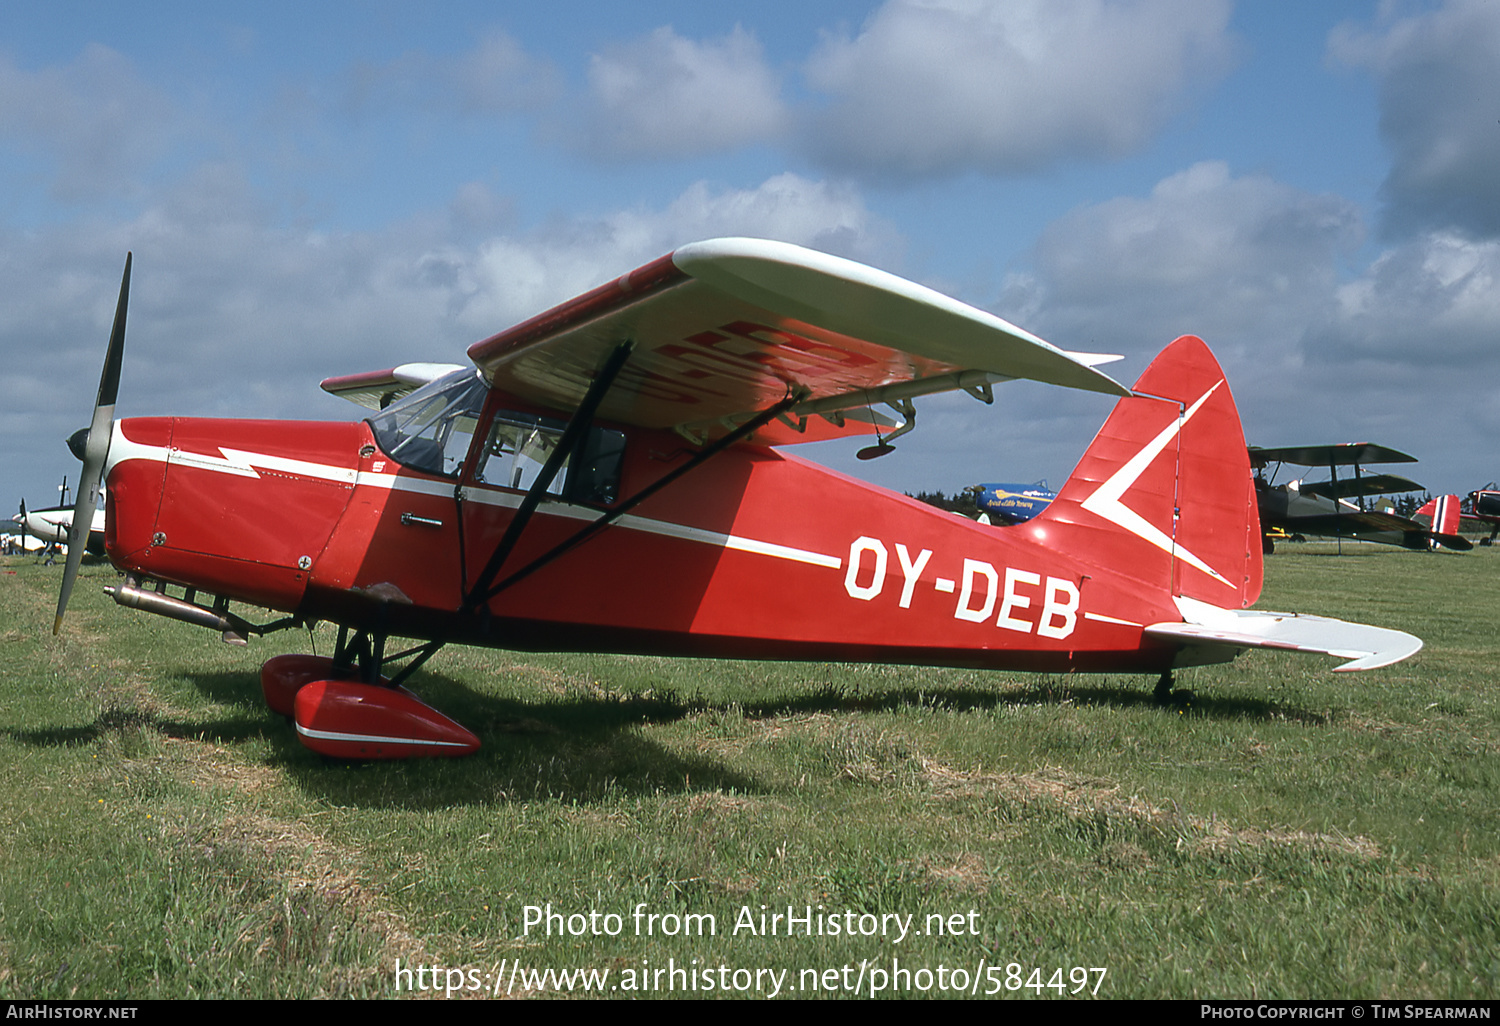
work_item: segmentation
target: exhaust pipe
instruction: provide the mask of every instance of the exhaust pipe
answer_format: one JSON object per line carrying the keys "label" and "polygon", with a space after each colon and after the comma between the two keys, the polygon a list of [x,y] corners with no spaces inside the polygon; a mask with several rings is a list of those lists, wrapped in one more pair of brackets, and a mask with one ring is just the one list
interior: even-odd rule
{"label": "exhaust pipe", "polygon": [[113,598],[117,604],[220,631],[225,643],[246,645],[248,634],[254,630],[248,622],[225,610],[213,609],[167,595],[164,591],[149,591],[139,588],[137,578],[127,578],[126,583],[104,588],[105,593]]}

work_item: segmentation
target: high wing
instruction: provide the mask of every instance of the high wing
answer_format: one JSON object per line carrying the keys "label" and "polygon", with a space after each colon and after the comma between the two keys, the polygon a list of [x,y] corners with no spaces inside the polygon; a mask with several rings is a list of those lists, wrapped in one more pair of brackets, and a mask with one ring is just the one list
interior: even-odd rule
{"label": "high wing", "polygon": [[[74,513],[73,507],[53,507],[51,508],[26,510],[14,519],[23,524],[29,535],[49,543],[68,543]],[[87,552],[103,555],[106,526],[106,512],[103,505],[99,505],[93,513],[85,546]]]}
{"label": "high wing", "polygon": [[[789,417],[773,444],[872,429],[872,405],[906,402],[914,396],[964,388],[987,400],[991,383],[1023,378],[1124,397],[1130,391],[1094,366],[1118,358],[1065,352],[992,315],[900,278],[854,262],[778,242],[731,238],[690,244],[616,280],[470,347],[468,354],[491,384],[521,398],[565,411],[577,407],[607,355],[624,341],[634,342],[632,355],[597,411],[601,419],[651,428],[672,428],[697,441],[720,435],[791,395],[801,396]],[[792,431],[812,428],[803,439]]]}
{"label": "high wing", "polygon": [[1398,463],[1417,462],[1416,457],[1384,446],[1365,442],[1325,445],[1276,447],[1248,446],[1252,467],[1259,470],[1272,463],[1287,463],[1309,467],[1348,466],[1375,463]]}

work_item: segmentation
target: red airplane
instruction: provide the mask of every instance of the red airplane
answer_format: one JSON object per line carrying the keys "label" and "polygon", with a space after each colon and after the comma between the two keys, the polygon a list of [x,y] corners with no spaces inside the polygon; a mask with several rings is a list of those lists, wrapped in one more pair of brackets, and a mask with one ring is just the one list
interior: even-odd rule
{"label": "red airplane", "polygon": [[1457,495],[1445,495],[1430,500],[1414,515],[1417,520],[1431,523],[1433,533],[1443,532],[1450,536],[1457,535],[1464,521],[1468,521],[1471,527],[1490,530],[1490,535],[1480,539],[1481,546],[1491,546],[1500,530],[1500,489],[1492,482],[1484,487],[1471,492],[1461,501]]}
{"label": "red airplane", "polygon": [[[448,642],[516,649],[937,665],[1045,672],[1127,672],[1158,675],[1157,696],[1169,698],[1174,668],[1227,661],[1246,648],[1334,654],[1355,671],[1408,658],[1422,643],[1406,633],[1323,618],[1249,610],[1263,584],[1256,497],[1236,407],[1217,361],[1195,336],[1172,342],[1129,391],[1095,367],[1111,358],[1064,352],[996,317],[879,270],[801,248],[762,240],[722,239],[690,245],[469,348],[469,367],[414,366],[327,380],[323,386],[377,411],[359,424],[150,417],[113,421],[131,266],[127,265],[85,460],[76,524],[86,524],[105,471],[108,554],[126,582],[109,590],[118,603],[218,629],[232,641],[325,619],[340,626],[333,656],[279,655],[261,668],[268,704],[293,718],[302,742],[327,756],[361,759],[465,754],[480,741],[402,687],[416,669]],[[882,402],[902,416],[901,434],[915,423],[913,397],[962,388],[989,402],[992,384],[1017,377],[1116,395],[1120,401],[1056,499],[1035,519],[1013,526],[984,526],[818,466],[777,447],[800,441],[873,432],[889,448]],[[83,546],[73,545],[58,607],[60,625]],[[263,607],[285,615],[257,624],[230,603]],[[397,637],[418,642],[397,654],[387,648]]]}

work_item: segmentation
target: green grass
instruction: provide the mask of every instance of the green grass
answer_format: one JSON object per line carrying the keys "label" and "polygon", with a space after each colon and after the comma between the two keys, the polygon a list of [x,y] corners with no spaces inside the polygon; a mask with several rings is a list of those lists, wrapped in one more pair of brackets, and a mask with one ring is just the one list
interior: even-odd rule
{"label": "green grass", "polygon": [[[0,998],[394,996],[397,966],[443,968],[423,983],[488,984],[510,968],[607,971],[610,986],[667,985],[669,966],[767,990],[778,972],[784,996],[829,970],[852,986],[859,967],[904,970],[889,994],[953,996],[954,970],[1012,997],[1039,996],[1005,983],[1067,981],[1073,967],[1106,968],[1100,997],[1484,997],[1500,992],[1500,697],[1493,680],[1500,657],[1500,553],[1428,554],[1365,546],[1286,546],[1268,561],[1264,607],[1313,612],[1403,628],[1428,644],[1408,663],[1366,674],[1330,674],[1331,661],[1261,653],[1178,676],[1196,696],[1185,708],[1158,709],[1143,677],[1049,677],[911,668],[561,656],[449,649],[413,681],[422,697],[479,733],[485,748],[467,760],[354,765],[327,762],[305,749],[260,699],[256,668],[273,653],[309,649],[307,634],[284,633],[235,650],[208,632],[115,607],[99,591],[112,571],[87,566],[61,639],[49,635],[58,570],[16,559],[0,579],[0,774]],[[734,925],[787,909],[908,917],[920,936],[761,936]],[[618,937],[523,928],[523,908],[550,905],[555,914],[618,915]],[[685,935],[712,916],[715,936]]]}

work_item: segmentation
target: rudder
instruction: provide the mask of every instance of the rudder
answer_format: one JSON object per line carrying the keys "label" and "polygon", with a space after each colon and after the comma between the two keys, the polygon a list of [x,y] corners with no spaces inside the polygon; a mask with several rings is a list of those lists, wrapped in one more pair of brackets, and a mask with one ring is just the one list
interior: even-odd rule
{"label": "rudder", "polygon": [[1222,369],[1201,339],[1184,335],[1163,350],[1135,383],[1133,396],[1120,400],[1053,504],[1041,515],[1068,535],[1060,541],[1075,555],[1147,583],[1167,587],[1172,594],[1231,609],[1247,607],[1259,597],[1263,580],[1258,508],[1240,419]]}

